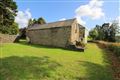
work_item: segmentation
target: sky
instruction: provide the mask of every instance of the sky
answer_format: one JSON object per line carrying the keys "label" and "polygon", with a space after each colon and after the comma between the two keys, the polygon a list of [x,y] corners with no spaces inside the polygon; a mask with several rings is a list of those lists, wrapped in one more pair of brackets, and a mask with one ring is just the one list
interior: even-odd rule
{"label": "sky", "polygon": [[43,17],[46,21],[47,23],[51,22],[64,20],[74,18],[76,18],[80,24],[84,25],[89,30],[95,27],[96,24],[101,25],[106,22],[106,23],[109,22],[111,23],[114,20],[119,19],[120,21],[120,1],[118,0],[13,0],[17,3],[18,7],[18,12],[16,17],[15,20],[19,25],[19,29],[20,28],[26,27],[30,18],[32,19],[36,18],[37,20],[39,17]]}

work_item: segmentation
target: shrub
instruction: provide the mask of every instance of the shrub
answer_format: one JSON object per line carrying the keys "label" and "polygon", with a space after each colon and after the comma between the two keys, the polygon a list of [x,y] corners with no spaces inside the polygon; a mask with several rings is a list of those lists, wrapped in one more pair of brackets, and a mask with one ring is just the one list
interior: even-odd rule
{"label": "shrub", "polygon": [[108,45],[108,47],[107,47],[110,51],[114,52],[115,48],[116,47],[112,45]]}
{"label": "shrub", "polygon": [[120,43],[109,43],[111,42],[98,41],[98,43],[104,47],[105,48],[106,48],[114,53],[116,53],[114,54],[120,58]]}
{"label": "shrub", "polygon": [[120,46],[114,46],[114,51],[119,58],[120,56]]}
{"label": "shrub", "polygon": [[85,43],[84,43],[80,41],[81,42],[77,41],[76,42],[76,46],[80,46],[84,48],[85,47]]}

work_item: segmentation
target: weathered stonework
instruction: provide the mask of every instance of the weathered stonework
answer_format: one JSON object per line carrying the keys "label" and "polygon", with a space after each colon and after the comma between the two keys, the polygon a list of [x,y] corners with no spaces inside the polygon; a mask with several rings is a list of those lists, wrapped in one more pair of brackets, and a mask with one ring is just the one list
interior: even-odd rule
{"label": "weathered stonework", "polygon": [[[70,45],[75,45],[76,43],[76,41],[80,41],[80,36],[81,36],[82,39],[84,37],[80,35],[80,31],[80,27],[77,22],[78,21],[74,20],[70,22],[73,22],[71,23],[69,23],[69,21],[63,22],[57,22],[57,26],[56,23],[52,23],[46,24],[44,26],[42,25],[41,27],[41,25],[37,27],[35,26],[34,26],[29,29],[28,27],[27,31],[27,35],[30,40],[30,42],[34,44],[38,44],[57,47],[62,47],[64,48]],[[68,25],[67,25],[68,23],[70,24]],[[64,27],[63,25],[64,22]]]}
{"label": "weathered stonework", "polygon": [[0,42],[3,43],[13,43],[15,40],[17,36],[18,35],[14,35],[2,34],[0,32]]}
{"label": "weathered stonework", "polygon": [[53,28],[47,29],[35,30],[31,30],[27,32],[27,34],[29,38],[31,43],[36,44],[46,45],[51,46],[64,47],[68,45],[69,43],[71,31],[71,27],[67,27],[61,28],[62,27],[58,28]]}

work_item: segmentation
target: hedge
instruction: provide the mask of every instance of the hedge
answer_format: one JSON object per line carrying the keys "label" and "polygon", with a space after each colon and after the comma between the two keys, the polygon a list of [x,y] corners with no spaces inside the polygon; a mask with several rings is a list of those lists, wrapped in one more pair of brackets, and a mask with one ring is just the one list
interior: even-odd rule
{"label": "hedge", "polygon": [[114,53],[115,53],[116,57],[117,55],[120,60],[120,43],[113,43],[101,41],[97,41],[97,43],[101,44],[103,47],[109,50]]}

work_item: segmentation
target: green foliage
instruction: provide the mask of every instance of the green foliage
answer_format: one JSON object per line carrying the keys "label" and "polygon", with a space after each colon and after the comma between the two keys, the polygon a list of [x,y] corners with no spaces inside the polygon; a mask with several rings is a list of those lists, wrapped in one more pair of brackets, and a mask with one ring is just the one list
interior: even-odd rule
{"label": "green foliage", "polygon": [[112,45],[108,45],[108,49],[116,54],[116,57],[117,55],[120,59],[120,46]]}
{"label": "green foliage", "polygon": [[117,41],[116,36],[120,36],[120,29],[119,20],[114,20],[111,26],[110,27],[110,31],[111,29],[110,34],[111,34],[110,37],[111,35],[110,41]]}
{"label": "green foliage", "polygon": [[109,23],[105,23],[101,26],[97,25],[96,26],[93,30],[91,30],[89,34],[90,34],[90,38],[91,37],[95,40],[102,40],[106,41],[115,42],[116,41],[115,36],[118,34],[120,34],[119,29],[120,26],[118,25],[118,21],[114,21],[111,26],[110,24],[109,26]]}
{"label": "green foliage", "polygon": [[14,35],[18,34],[19,31],[18,24],[14,22],[13,24],[6,27],[7,26],[4,26],[0,27],[1,33],[6,34]]}
{"label": "green foliage", "polygon": [[34,20],[30,19],[29,19],[28,23],[28,27],[30,27],[34,22]]}
{"label": "green foliage", "polygon": [[98,31],[95,29],[94,29],[90,31],[89,34],[90,37],[95,40],[98,36]]}
{"label": "green foliage", "polygon": [[13,23],[10,27],[9,34],[15,35],[18,34],[19,30],[18,25],[17,23]]}
{"label": "green foliage", "polygon": [[[14,22],[15,16],[16,16],[17,8],[16,2],[15,2],[12,0],[0,0],[0,29],[1,33],[3,33],[10,34],[8,33],[12,34],[16,34],[16,32],[13,32],[14,31],[10,29],[12,28],[10,28]],[[13,31],[11,32],[9,31]]]}
{"label": "green foliage", "polygon": [[98,41],[99,45],[100,44],[105,48],[109,50],[115,54],[116,56],[120,58],[120,43],[113,43],[101,41]]}
{"label": "green foliage", "polygon": [[101,26],[97,25],[96,26],[95,28],[98,33],[98,36],[95,38],[98,40],[104,40],[105,38],[105,36],[103,35],[105,35],[103,30]]}
{"label": "green foliage", "polygon": [[0,33],[7,34],[9,33],[9,28],[11,27],[7,26],[7,27],[3,25],[0,25]]}
{"label": "green foliage", "polygon": [[37,23],[40,24],[45,24],[46,22],[41,16],[39,19],[38,17]]}
{"label": "green foliage", "polygon": [[79,46],[83,48],[85,47],[85,43],[80,41],[76,41],[76,46]]}
{"label": "green foliage", "polygon": [[31,20],[33,19],[29,19],[28,23],[28,27],[29,27],[35,24],[46,24],[46,21],[41,17],[36,20],[36,19]]}
{"label": "green foliage", "polygon": [[32,21],[32,24],[36,24],[37,22],[36,18],[35,20],[34,18]]}

